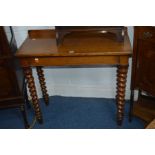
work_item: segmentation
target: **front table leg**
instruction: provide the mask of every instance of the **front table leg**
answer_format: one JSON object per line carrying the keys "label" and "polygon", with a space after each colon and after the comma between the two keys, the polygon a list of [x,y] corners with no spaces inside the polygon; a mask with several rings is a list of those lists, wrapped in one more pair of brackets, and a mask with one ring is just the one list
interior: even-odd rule
{"label": "front table leg", "polygon": [[123,118],[124,114],[125,96],[126,82],[127,77],[128,65],[119,65],[117,68],[117,91],[116,95],[117,111],[117,123],[118,125],[122,125]]}
{"label": "front table leg", "polygon": [[27,80],[28,87],[29,89],[30,95],[32,99],[32,103],[34,108],[35,114],[37,119],[40,124],[44,122],[43,121],[41,111],[39,106],[39,102],[37,94],[35,85],[34,80],[34,78],[32,74],[32,70],[31,67],[25,67],[27,68],[23,68],[26,80]]}
{"label": "front table leg", "polygon": [[47,92],[46,82],[45,81],[44,74],[43,70],[41,66],[38,66],[36,67],[39,80],[41,89],[42,90],[43,98],[45,102],[46,105],[50,104],[49,103],[49,96]]}

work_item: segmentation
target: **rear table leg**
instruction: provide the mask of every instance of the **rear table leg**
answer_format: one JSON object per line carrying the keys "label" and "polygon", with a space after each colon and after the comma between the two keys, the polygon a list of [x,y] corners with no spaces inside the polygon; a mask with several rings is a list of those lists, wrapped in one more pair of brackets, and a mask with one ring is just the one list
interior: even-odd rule
{"label": "rear table leg", "polygon": [[50,104],[49,103],[49,96],[47,92],[47,89],[45,80],[44,76],[44,72],[41,66],[37,66],[39,67],[36,67],[39,80],[41,89],[42,91],[43,98],[45,102],[46,105]]}

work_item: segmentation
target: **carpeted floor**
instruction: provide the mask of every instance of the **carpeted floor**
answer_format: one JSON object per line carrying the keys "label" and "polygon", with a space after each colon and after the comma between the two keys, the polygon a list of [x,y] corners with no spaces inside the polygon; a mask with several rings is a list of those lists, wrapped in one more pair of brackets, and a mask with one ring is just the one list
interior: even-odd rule
{"label": "carpeted floor", "polygon": [[[42,99],[41,98],[40,103],[43,115],[44,123],[40,125],[40,124],[36,123],[33,128],[36,129],[91,129],[143,129],[145,124],[143,121],[137,118],[133,118],[133,121],[130,123],[128,120],[129,102],[126,102],[125,111],[125,115],[124,119],[123,124],[121,127],[117,126],[116,121],[116,108],[115,101],[114,99],[94,98],[89,98],[69,97],[54,96],[50,97],[50,102],[49,107],[45,105]],[[19,129],[24,128],[23,120],[22,117],[21,113],[19,109],[2,109],[4,110],[0,110],[0,128],[3,129]],[[28,115],[28,119],[31,124],[32,121],[34,116],[33,109],[31,108],[27,110]]]}

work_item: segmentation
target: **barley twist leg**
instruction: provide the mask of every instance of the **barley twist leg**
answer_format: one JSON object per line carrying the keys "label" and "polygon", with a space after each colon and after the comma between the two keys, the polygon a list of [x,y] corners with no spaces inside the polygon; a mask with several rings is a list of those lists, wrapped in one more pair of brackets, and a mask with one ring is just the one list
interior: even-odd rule
{"label": "barley twist leg", "polygon": [[45,102],[46,105],[50,104],[49,103],[49,96],[47,92],[46,81],[45,83],[44,73],[42,67],[38,66],[40,67],[36,67],[39,80],[41,89],[42,91],[43,98]]}
{"label": "barley twist leg", "polygon": [[26,80],[27,80],[28,87],[29,89],[30,95],[32,99],[32,103],[34,108],[35,114],[36,117],[39,123],[42,123],[43,121],[41,111],[39,105],[39,103],[36,89],[33,75],[32,74],[32,69],[29,67],[25,67],[27,68],[23,68]]}
{"label": "barley twist leg", "polygon": [[127,75],[128,67],[127,65],[123,66],[122,67],[121,65],[117,67],[117,90],[116,95],[117,93],[116,97],[117,109],[117,121],[118,125],[121,125],[123,120],[124,113],[125,97],[125,93],[126,83]]}

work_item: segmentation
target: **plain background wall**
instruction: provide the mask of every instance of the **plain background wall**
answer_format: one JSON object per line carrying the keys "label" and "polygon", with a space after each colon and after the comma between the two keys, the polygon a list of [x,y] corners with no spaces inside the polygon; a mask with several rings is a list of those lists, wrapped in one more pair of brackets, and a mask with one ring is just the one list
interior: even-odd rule
{"label": "plain background wall", "polygon": [[[44,69],[48,92],[50,96],[56,95],[67,96],[89,97],[100,97],[111,98],[115,98],[116,90],[116,70],[115,66],[114,68],[107,67],[105,68],[46,68]],[[55,27],[53,26],[13,26],[14,34],[15,32],[15,37],[17,42],[17,46],[19,47],[25,39],[27,35],[27,31],[31,29],[50,29]],[[131,66],[131,59],[128,61],[130,62],[127,81],[126,94],[126,99],[129,99],[130,95],[130,88]],[[37,89],[39,97],[41,97],[41,93],[40,88],[35,69],[33,69],[33,73],[35,78],[36,84]],[[132,45],[133,39],[133,28],[131,25],[129,28],[128,26],[128,31],[131,43]]]}

